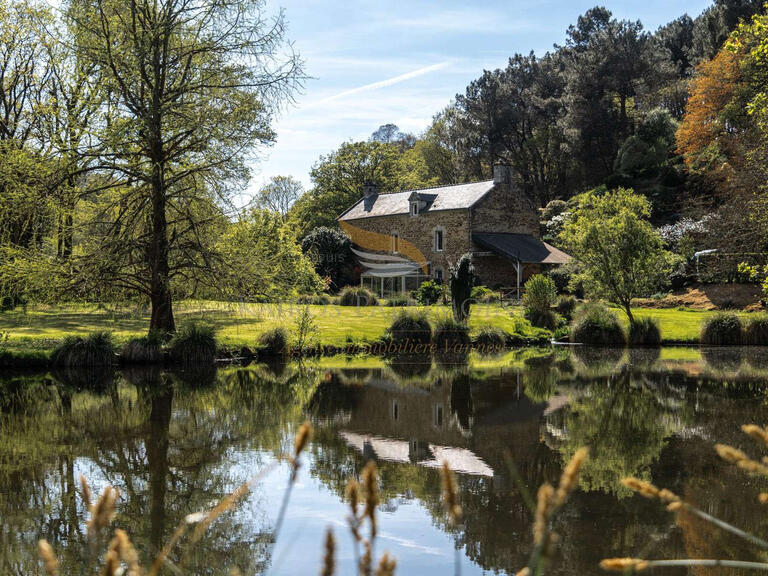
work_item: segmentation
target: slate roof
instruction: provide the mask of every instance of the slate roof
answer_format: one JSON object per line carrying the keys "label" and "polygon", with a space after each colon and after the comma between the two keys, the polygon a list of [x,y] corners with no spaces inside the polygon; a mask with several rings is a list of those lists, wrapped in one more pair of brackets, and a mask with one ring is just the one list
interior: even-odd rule
{"label": "slate roof", "polygon": [[472,238],[477,244],[502,256],[525,263],[556,264],[563,264],[568,262],[573,258],[564,252],[530,235],[506,233],[473,233]]}
{"label": "slate roof", "polygon": [[469,208],[493,189],[495,183],[491,180],[480,182],[415,190],[384,194],[380,194],[360,200],[340,216],[339,220],[353,220],[365,218],[403,214],[408,214],[410,208],[409,199],[412,194],[418,194],[421,200],[426,202],[426,207],[420,208],[420,213]]}

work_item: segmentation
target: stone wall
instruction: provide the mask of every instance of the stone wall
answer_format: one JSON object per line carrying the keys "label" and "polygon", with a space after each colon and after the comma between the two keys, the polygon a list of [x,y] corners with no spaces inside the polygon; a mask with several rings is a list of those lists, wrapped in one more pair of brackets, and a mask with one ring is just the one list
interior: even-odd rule
{"label": "stone wall", "polygon": [[[397,232],[401,242],[406,241],[414,245],[424,256],[427,262],[431,262],[433,271],[437,265],[443,268],[445,278],[447,278],[450,265],[455,263],[470,248],[468,223],[469,219],[467,210],[444,210],[446,211],[426,212],[413,217],[409,214],[403,214],[365,218],[347,221],[347,223],[362,229],[381,234],[391,235]],[[434,231],[439,227],[443,229],[443,250],[439,252],[434,250]]]}
{"label": "stone wall", "polygon": [[[398,233],[401,242],[406,241],[414,245],[431,264],[433,273],[436,267],[443,268],[443,277],[447,280],[450,266],[469,250],[478,254],[474,261],[481,284],[493,287],[499,286],[511,287],[516,285],[516,273],[514,261],[494,255],[478,255],[487,251],[471,242],[471,232],[524,233],[539,237],[539,218],[535,203],[512,183],[503,182],[498,184],[479,202],[469,210],[464,209],[424,212],[414,216],[403,214],[356,219],[346,222],[367,231],[388,235]],[[443,252],[434,251],[434,232],[439,227],[443,229]],[[536,271],[538,267],[527,265],[524,269],[524,280]]]}
{"label": "stone wall", "polygon": [[498,184],[471,209],[471,232],[521,233],[540,238],[539,215],[536,206],[532,199],[515,185],[511,184]]}
{"label": "stone wall", "polygon": [[[503,288],[512,288],[516,286],[516,265],[512,260],[493,254],[484,252],[480,253],[475,253],[474,262],[479,284],[487,286],[494,289]],[[521,287],[529,277],[535,274],[541,272],[541,266],[533,264],[524,264],[522,272]]]}

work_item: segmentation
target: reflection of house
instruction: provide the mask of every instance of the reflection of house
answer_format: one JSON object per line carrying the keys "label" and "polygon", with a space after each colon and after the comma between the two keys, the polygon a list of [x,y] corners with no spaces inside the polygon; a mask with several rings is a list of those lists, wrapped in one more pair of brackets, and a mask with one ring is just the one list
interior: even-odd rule
{"label": "reflection of house", "polygon": [[393,462],[414,463],[431,468],[439,468],[445,460],[454,472],[493,477],[493,469],[471,451],[467,449],[436,445],[415,440],[408,441],[370,435],[363,435],[352,432],[342,431],[341,436],[349,446],[354,447],[367,457]]}
{"label": "reflection of house", "polygon": [[365,185],[363,197],[339,217],[339,224],[351,237],[364,269],[361,282],[382,294],[414,289],[426,276],[441,281],[445,279],[450,265],[456,262],[463,253],[473,253],[476,271],[482,283],[494,287],[512,287],[543,266],[560,264],[569,260],[570,256],[540,240],[538,212],[534,201],[515,184],[511,167],[498,163],[494,168],[494,179],[488,181],[418,190],[379,194],[375,185]]}
{"label": "reflection of house", "polygon": [[367,458],[438,468],[444,459],[458,472],[481,476],[496,476],[506,468],[503,455],[507,452],[524,468],[527,462],[535,462],[540,445],[540,423],[548,403],[535,404],[523,394],[515,374],[509,373],[481,381],[473,380],[467,374],[444,379],[438,378],[432,388],[401,387],[382,378],[371,377],[365,386],[354,389],[354,399],[340,435],[346,443]]}

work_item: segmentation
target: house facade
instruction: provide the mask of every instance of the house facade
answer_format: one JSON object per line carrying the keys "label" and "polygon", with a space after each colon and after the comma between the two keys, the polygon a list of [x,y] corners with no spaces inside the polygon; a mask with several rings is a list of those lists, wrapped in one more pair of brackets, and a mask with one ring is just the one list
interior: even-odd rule
{"label": "house facade", "polygon": [[368,184],[364,187],[363,197],[338,218],[339,225],[349,234],[362,270],[360,283],[383,295],[415,289],[422,281],[431,278],[441,282],[447,280],[450,267],[465,253],[471,253],[480,283],[493,288],[516,290],[531,275],[548,266],[561,264],[571,260],[568,255],[540,239],[538,211],[535,202],[515,185],[511,166],[497,163],[494,167],[494,178],[488,181],[384,194],[379,193],[374,185]]}

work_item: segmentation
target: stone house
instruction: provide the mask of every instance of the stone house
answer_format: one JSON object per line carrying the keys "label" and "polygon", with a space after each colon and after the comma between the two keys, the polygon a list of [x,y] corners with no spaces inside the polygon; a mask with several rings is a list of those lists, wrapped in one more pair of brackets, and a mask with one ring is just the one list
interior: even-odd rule
{"label": "stone house", "polygon": [[511,167],[505,164],[495,164],[492,180],[472,183],[380,194],[374,184],[366,184],[361,199],[338,217],[339,226],[349,234],[362,270],[360,282],[382,296],[415,289],[425,280],[431,278],[441,282],[447,279],[450,267],[465,253],[471,253],[480,284],[519,293],[521,284],[531,275],[546,267],[569,262],[570,256],[541,240],[537,204],[515,184]]}

